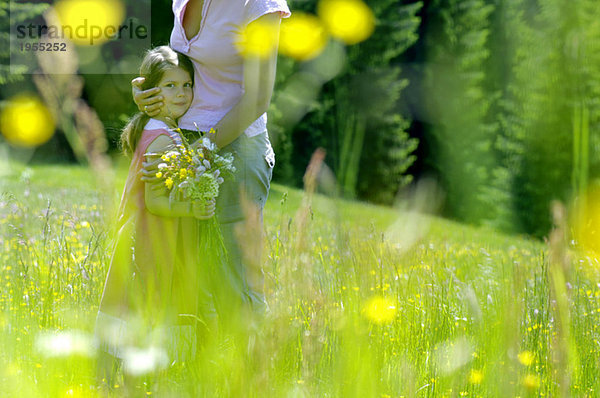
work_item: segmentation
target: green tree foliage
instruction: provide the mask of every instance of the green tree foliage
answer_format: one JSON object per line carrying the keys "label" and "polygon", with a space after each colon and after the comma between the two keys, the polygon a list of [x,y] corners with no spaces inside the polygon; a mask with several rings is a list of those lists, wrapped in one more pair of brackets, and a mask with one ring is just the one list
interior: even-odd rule
{"label": "green tree foliage", "polygon": [[[356,64],[362,57],[367,61],[358,68],[351,64],[356,70],[350,85],[352,92],[348,97],[360,115],[361,111],[366,117],[366,135],[360,159],[357,181],[346,180],[351,186],[355,186],[359,197],[381,203],[392,203],[399,188],[409,183],[413,178],[405,173],[415,160],[414,153],[419,141],[408,136],[406,132],[411,123],[397,111],[402,90],[411,83],[406,79],[400,78],[401,68],[393,64],[418,38],[417,31],[421,20],[417,15],[422,6],[420,2],[399,7],[396,1],[390,0],[371,4],[379,20],[374,38],[356,47],[357,55],[353,60]],[[354,174],[353,168],[348,168],[349,176]],[[340,171],[344,169],[341,163]]]}
{"label": "green tree foliage", "polygon": [[493,103],[490,112],[490,118],[499,122],[499,128],[494,140],[492,155],[495,162],[489,182],[483,188],[483,198],[489,205],[489,210],[483,222],[505,231],[521,232],[520,222],[515,211],[516,200],[513,190],[514,182],[514,173],[519,163],[519,158],[524,153],[521,141],[524,136],[524,129],[522,117],[518,112],[519,107],[515,99],[519,90],[514,90],[518,85],[513,72],[521,60],[518,56],[517,48],[522,37],[528,34],[527,27],[523,20],[526,7],[523,0],[514,0],[510,1],[498,0],[491,18],[489,46],[491,54],[487,65],[489,90],[500,94],[499,100]]}
{"label": "green tree foliage", "polygon": [[[398,57],[418,39],[417,31],[420,20],[417,15],[423,3],[401,5],[395,0],[373,0],[368,2],[377,19],[376,28],[372,36],[364,42],[347,48],[344,67],[339,74],[325,84],[315,103],[311,105],[309,113],[293,128],[292,137],[294,155],[291,159],[296,183],[300,180],[309,158],[316,147],[321,146],[327,150],[327,163],[332,167],[344,195],[351,197],[355,196],[379,202],[391,203],[400,187],[411,180],[405,173],[414,160],[412,153],[418,143],[405,132],[411,122],[399,114],[399,101],[402,90],[410,83],[405,79],[400,78],[400,67],[394,64]],[[310,12],[311,7],[304,1],[300,8]]]}
{"label": "green tree foliage", "polygon": [[10,43],[10,35],[11,27],[40,16],[48,6],[47,4],[33,4],[29,2],[19,2],[11,0],[12,1],[4,1],[0,3],[0,85],[22,81],[24,77],[23,75],[29,71],[28,66],[24,65],[13,65],[11,70]]}
{"label": "green tree foliage", "polygon": [[[517,230],[541,237],[546,235],[551,227],[550,204],[553,199],[567,202],[586,189],[589,171],[598,169],[600,157],[596,149],[599,135],[593,133],[599,126],[598,92],[600,75],[598,71],[598,42],[594,39],[599,33],[599,11],[593,1],[581,0],[567,3],[559,0],[545,0],[533,9],[530,1],[501,2],[503,13],[499,18],[505,30],[509,50],[505,54],[511,66],[498,115],[502,127],[496,143],[500,156],[500,166],[494,171],[503,178],[496,182],[496,189],[511,207]],[[505,217],[511,213],[504,210],[496,221],[501,225],[510,224]]]}
{"label": "green tree foliage", "polygon": [[425,78],[427,106],[435,124],[428,133],[433,142],[434,162],[442,184],[447,193],[446,214],[470,222],[481,222],[490,209],[484,198],[484,190],[494,164],[490,156],[493,138],[498,126],[487,118],[495,95],[487,89],[485,68],[489,57],[488,38],[490,31],[490,15],[494,8],[483,0],[433,0],[427,8],[426,46],[428,55]]}

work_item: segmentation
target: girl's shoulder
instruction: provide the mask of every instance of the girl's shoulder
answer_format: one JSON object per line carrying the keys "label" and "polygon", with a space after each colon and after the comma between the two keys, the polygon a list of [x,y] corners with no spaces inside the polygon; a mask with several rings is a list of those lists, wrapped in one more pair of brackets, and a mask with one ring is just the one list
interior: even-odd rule
{"label": "girl's shoulder", "polygon": [[175,146],[174,141],[166,134],[159,134],[155,136],[148,144],[146,148],[146,152],[163,152],[167,151]]}
{"label": "girl's shoulder", "polygon": [[181,144],[181,139],[178,134],[167,126],[167,124],[159,120],[154,119],[150,119],[147,124],[146,124],[142,133],[139,146],[142,147],[144,152],[151,151],[159,151],[167,149],[170,147]]}
{"label": "girl's shoulder", "polygon": [[164,130],[168,131],[169,129],[168,125],[164,122],[160,120],[152,118],[150,118],[144,127],[144,131],[160,130]]}
{"label": "girl's shoulder", "polygon": [[165,122],[155,119],[150,119],[146,125],[145,125],[143,134],[158,135],[162,134],[168,136],[178,145],[183,144],[179,133],[174,129],[169,127]]}

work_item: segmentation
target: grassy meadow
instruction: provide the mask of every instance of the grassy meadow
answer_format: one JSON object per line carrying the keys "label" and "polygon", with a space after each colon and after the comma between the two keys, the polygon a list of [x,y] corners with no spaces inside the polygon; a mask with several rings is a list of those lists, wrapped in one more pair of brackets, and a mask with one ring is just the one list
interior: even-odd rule
{"label": "grassy meadow", "polygon": [[600,282],[597,260],[575,254],[563,240],[560,230],[546,243],[467,226],[414,212],[429,197],[416,195],[402,208],[393,209],[331,199],[274,184],[264,213],[266,235],[264,271],[269,311],[263,316],[241,313],[239,327],[209,339],[195,361],[160,368],[151,353],[141,353],[137,363],[128,364],[139,382],[126,386],[121,376],[110,382],[96,380],[96,352],[92,337],[96,313],[109,262],[114,208],[120,196],[126,170],[118,169],[113,190],[100,193],[94,176],[87,168],[72,166],[24,166],[10,163],[0,173],[0,397],[99,397],[103,396],[214,397],[457,397],[597,396],[600,389],[599,366]]}

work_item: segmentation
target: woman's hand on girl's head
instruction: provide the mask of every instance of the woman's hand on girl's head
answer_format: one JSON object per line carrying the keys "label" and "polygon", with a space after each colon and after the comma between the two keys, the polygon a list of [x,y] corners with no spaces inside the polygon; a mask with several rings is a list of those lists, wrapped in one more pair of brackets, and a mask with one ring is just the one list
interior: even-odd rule
{"label": "woman's hand on girl's head", "polygon": [[200,219],[208,219],[214,216],[215,212],[215,206],[216,200],[213,198],[207,201],[196,201],[192,202],[192,211],[195,218]]}
{"label": "woman's hand on girl's head", "polygon": [[145,112],[148,116],[152,117],[158,115],[162,106],[164,105],[162,101],[163,97],[157,94],[161,91],[159,87],[154,87],[147,90],[142,90],[142,85],[145,80],[143,77],[138,77],[132,80],[132,95],[135,102],[141,112]]}

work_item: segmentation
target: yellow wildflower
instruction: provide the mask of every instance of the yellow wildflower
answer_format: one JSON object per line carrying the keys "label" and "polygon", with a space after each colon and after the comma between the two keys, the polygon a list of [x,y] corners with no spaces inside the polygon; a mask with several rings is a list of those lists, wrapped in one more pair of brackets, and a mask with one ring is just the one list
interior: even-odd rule
{"label": "yellow wildflower", "polygon": [[162,178],[163,175],[162,172],[158,171],[160,172],[158,172],[155,174],[156,178],[160,178],[158,179]]}
{"label": "yellow wildflower", "polygon": [[539,388],[540,384],[540,380],[538,376],[531,374],[527,374],[523,381],[523,386],[529,390],[535,390]]}
{"label": "yellow wildflower", "polygon": [[376,296],[368,300],[363,309],[363,312],[367,318],[371,321],[375,323],[380,324],[390,323],[394,318],[396,314],[396,307],[390,299],[382,297]]}
{"label": "yellow wildflower", "polygon": [[53,135],[55,131],[55,121],[50,111],[39,98],[34,96],[19,95],[8,101],[0,113],[0,131],[6,140],[15,145],[23,147],[33,147],[38,146],[48,141]]}
{"label": "yellow wildflower", "polygon": [[276,28],[270,23],[266,23],[259,20],[246,26],[246,28],[241,31],[237,41],[235,43],[238,50],[243,56],[257,56],[261,58],[266,58],[276,49],[278,36]]}
{"label": "yellow wildflower", "polygon": [[170,177],[166,179],[164,183],[165,183],[165,186],[169,189],[171,189],[173,185],[173,181]]}
{"label": "yellow wildflower", "polygon": [[318,12],[331,35],[342,40],[347,44],[354,44],[366,40],[372,33],[375,27],[375,18],[372,10],[361,0],[321,0],[318,5]]}
{"label": "yellow wildflower", "polygon": [[186,178],[187,174],[187,169],[183,168],[181,168],[179,172],[179,176],[181,180],[182,179]]}
{"label": "yellow wildflower", "polygon": [[478,370],[472,369],[469,375],[469,383],[474,384],[480,384],[483,379],[483,375],[482,371]]}
{"label": "yellow wildflower", "polygon": [[328,40],[328,34],[321,20],[317,17],[313,15],[304,13],[296,12],[292,17],[283,22],[281,26],[280,45],[279,44],[280,52],[295,59],[303,61],[314,58],[322,52]]}
{"label": "yellow wildflower", "polygon": [[529,366],[533,363],[534,359],[534,355],[532,352],[528,351],[524,351],[518,354],[518,359],[521,364],[525,366]]}

